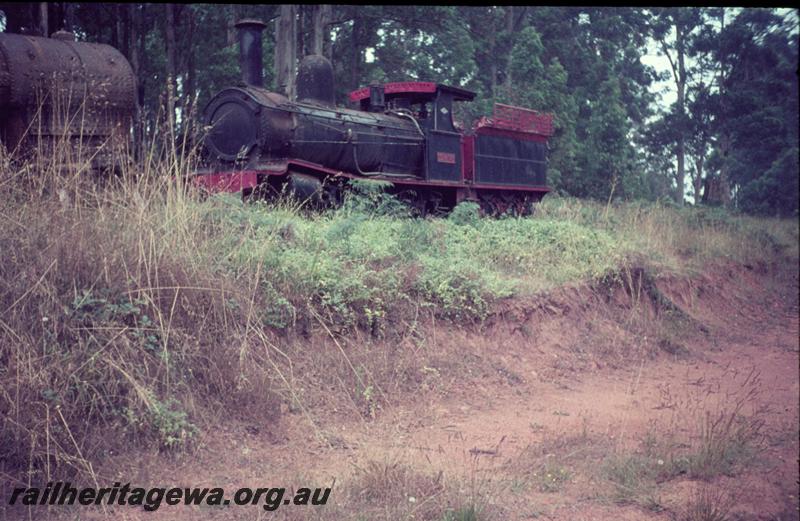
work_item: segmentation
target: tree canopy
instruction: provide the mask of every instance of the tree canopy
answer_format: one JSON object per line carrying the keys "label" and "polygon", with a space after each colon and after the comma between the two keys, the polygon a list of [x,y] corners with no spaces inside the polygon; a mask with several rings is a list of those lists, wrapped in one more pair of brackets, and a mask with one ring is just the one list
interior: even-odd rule
{"label": "tree canopy", "polygon": [[[109,43],[127,55],[139,80],[139,131],[146,134],[163,113],[177,126],[186,125],[218,89],[239,82],[237,38],[234,23],[241,18],[258,18],[270,24],[264,35],[264,66],[266,87],[292,94],[291,72],[304,54],[323,53],[334,64],[337,101],[345,105],[347,92],[373,81],[427,80],[450,84],[476,91],[476,102],[460,107],[457,118],[467,126],[479,116],[490,114],[494,101],[555,113],[556,134],[551,142],[549,182],[558,192],[603,200],[640,198],[729,205],[747,212],[776,215],[798,215],[798,13],[785,9],[545,7],[509,6],[284,5],[87,3],[0,3],[0,25],[5,31],[41,34],[64,28],[75,32],[79,40]],[[669,81],[677,99],[668,106],[659,100],[653,86]],[[666,74],[660,74],[641,59],[656,53],[669,64]]]}

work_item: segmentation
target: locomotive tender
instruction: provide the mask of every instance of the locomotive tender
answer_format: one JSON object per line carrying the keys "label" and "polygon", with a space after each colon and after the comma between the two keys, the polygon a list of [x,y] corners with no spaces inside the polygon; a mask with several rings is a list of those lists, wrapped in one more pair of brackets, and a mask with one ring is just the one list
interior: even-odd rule
{"label": "locomotive tender", "polygon": [[453,104],[472,101],[476,94],[460,88],[423,81],[374,84],[350,93],[349,98],[358,108],[335,107],[332,66],[325,58],[313,55],[303,59],[298,69],[296,102],[263,88],[262,72],[261,32],[266,25],[253,19],[238,22],[241,65],[244,85],[224,89],[209,101],[202,115],[208,131],[204,141],[205,163],[192,182],[210,191],[279,191],[288,189],[303,199],[321,203],[338,201],[347,180],[367,178],[391,182],[391,191],[423,213],[451,208],[463,200],[477,201],[486,213],[525,215],[550,190],[546,185],[547,140],[553,133],[552,115],[495,103],[493,118],[481,118],[470,131],[460,132],[453,120]]}

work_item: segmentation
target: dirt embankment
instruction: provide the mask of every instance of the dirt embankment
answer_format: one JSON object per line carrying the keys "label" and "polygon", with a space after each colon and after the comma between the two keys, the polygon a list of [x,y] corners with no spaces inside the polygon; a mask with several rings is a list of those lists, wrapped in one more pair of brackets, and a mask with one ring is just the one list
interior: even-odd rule
{"label": "dirt embankment", "polygon": [[[211,420],[193,450],[174,456],[146,450],[112,459],[98,474],[105,480],[181,486],[238,487],[335,485],[327,507],[286,507],[270,514],[255,506],[222,508],[163,507],[153,514],[127,507],[89,513],[90,518],[151,519],[468,519],[641,520],[645,519],[726,520],[797,520],[798,511],[798,267],[776,266],[720,266],[697,277],[651,278],[645,270],[631,269],[591,286],[564,289],[534,300],[505,302],[492,319],[478,328],[461,329],[430,322],[419,330],[426,344],[397,342],[385,349],[427,350],[424,367],[402,366],[413,375],[394,389],[371,389],[375,398],[356,404],[331,396],[328,403],[288,410],[278,422]],[[322,340],[311,348],[332,348]]]}

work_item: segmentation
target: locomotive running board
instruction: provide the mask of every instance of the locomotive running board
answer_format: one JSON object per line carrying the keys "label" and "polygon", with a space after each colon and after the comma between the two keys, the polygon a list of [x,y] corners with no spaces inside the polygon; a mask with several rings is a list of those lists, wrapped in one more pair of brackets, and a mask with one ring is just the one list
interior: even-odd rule
{"label": "locomotive running board", "polygon": [[264,176],[281,176],[292,170],[329,176],[336,178],[355,179],[368,179],[384,181],[401,185],[426,187],[433,186],[442,188],[484,190],[502,190],[519,191],[544,194],[550,192],[551,188],[547,186],[533,186],[454,182],[428,180],[417,178],[405,178],[375,175],[367,177],[330,169],[318,164],[301,160],[291,159],[262,166],[263,168],[235,171],[229,171],[197,172],[191,181],[193,185],[211,193],[224,192],[238,192],[256,187],[263,182]]}

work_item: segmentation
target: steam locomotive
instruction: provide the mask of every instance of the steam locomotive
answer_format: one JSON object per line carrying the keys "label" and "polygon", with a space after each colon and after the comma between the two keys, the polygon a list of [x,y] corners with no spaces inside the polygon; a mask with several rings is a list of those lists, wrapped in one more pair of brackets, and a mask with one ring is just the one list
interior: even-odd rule
{"label": "steam locomotive", "polygon": [[[553,132],[553,115],[496,103],[492,118],[482,118],[468,131],[459,130],[453,119],[454,104],[473,101],[475,93],[460,88],[424,81],[373,84],[350,93],[351,109],[334,105],[334,81],[332,66],[323,56],[306,56],[298,67],[295,101],[263,87],[261,34],[266,24],[253,19],[238,22],[242,84],[224,89],[211,99],[201,115],[207,132],[203,141],[203,160],[191,182],[208,191],[279,193],[289,191],[303,200],[322,205],[339,202],[351,179],[388,180],[391,191],[422,214],[449,209],[464,200],[476,201],[487,214],[526,214],[550,190],[546,185],[547,143]],[[108,142],[124,145],[130,134],[135,104],[135,77],[125,57],[108,45],[75,42],[72,33],[59,32],[48,38],[0,33],[0,140],[8,150],[52,147],[66,135],[78,149],[97,149],[93,160],[100,169],[113,160]]]}
{"label": "steam locomotive", "polygon": [[463,200],[477,201],[486,213],[527,215],[549,190],[546,184],[547,144],[553,133],[553,116],[526,109],[496,103],[492,118],[482,118],[467,133],[459,130],[453,120],[453,104],[473,101],[475,93],[456,87],[421,81],[372,84],[348,95],[355,108],[338,108],[334,102],[334,79],[331,65],[323,56],[306,56],[298,67],[296,102],[263,88],[261,34],[265,24],[252,19],[238,22],[243,85],[226,88],[211,99],[203,111],[203,121],[209,133],[204,138],[205,162],[193,182],[209,191],[279,192],[288,190],[303,200],[323,204],[339,202],[349,179],[388,180],[391,191],[422,214],[451,208]]}

